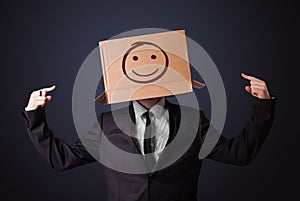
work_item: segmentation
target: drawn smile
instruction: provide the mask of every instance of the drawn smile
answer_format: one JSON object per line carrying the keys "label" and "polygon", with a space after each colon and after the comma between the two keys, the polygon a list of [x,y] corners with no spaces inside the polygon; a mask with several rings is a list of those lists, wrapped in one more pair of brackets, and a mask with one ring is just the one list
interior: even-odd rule
{"label": "drawn smile", "polygon": [[[153,82],[159,79],[163,76],[164,76],[166,72],[168,69],[169,63],[169,59],[167,54],[162,48],[155,44],[150,42],[144,41],[138,41],[134,43],[131,46],[125,53],[122,60],[122,70],[125,76],[130,80],[137,83],[145,84]],[[150,70],[148,71],[139,71],[138,69],[134,68],[133,69],[131,65],[130,71],[126,66],[126,62],[127,58],[130,62],[136,62],[140,59],[144,59],[145,60],[141,60],[146,64],[151,64],[151,68],[146,70]],[[140,47],[144,45],[154,46],[157,50],[153,50],[151,53],[150,57],[140,57],[139,59],[139,54],[135,53],[135,49]],[[160,66],[154,66],[155,65],[156,65],[158,61],[161,66],[163,60],[164,60],[164,67],[160,69]],[[136,63],[132,63],[135,65],[136,67]],[[144,49],[147,50],[147,48]],[[157,59],[160,58],[160,60]]]}
{"label": "drawn smile", "polygon": [[132,70],[133,73],[139,76],[146,77],[150,76],[155,74],[159,69],[157,67],[157,69],[150,73],[146,74],[142,74],[138,73],[134,70]]}

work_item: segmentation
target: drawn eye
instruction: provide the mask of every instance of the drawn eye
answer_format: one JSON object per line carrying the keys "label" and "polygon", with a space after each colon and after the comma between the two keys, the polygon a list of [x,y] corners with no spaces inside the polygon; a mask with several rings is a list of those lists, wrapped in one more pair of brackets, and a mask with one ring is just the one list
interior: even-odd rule
{"label": "drawn eye", "polygon": [[153,59],[153,60],[157,58],[157,56],[155,55],[151,55],[151,59]]}
{"label": "drawn eye", "polygon": [[133,56],[133,60],[136,61],[138,60],[138,57],[137,56]]}

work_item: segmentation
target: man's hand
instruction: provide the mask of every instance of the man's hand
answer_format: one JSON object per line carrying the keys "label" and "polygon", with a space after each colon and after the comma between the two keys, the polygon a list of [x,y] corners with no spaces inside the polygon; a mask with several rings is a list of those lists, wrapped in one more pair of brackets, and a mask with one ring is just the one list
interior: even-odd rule
{"label": "man's hand", "polygon": [[264,81],[252,76],[247,75],[243,73],[242,72],[241,76],[246,79],[250,81],[250,86],[246,86],[245,89],[248,93],[250,93],[254,96],[261,99],[269,99],[271,98],[269,93],[268,90],[267,85]]}
{"label": "man's hand", "polygon": [[52,97],[48,95],[47,97],[47,92],[53,91],[55,89],[55,85],[51,86],[53,87],[45,88],[38,90],[32,92],[27,106],[25,109],[27,111],[34,110],[38,108],[39,107],[44,107],[47,102],[51,101]]}

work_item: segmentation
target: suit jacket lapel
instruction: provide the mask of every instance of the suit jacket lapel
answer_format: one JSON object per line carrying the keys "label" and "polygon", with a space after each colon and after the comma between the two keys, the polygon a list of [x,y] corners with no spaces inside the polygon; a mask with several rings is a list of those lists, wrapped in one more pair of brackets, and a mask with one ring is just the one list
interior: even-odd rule
{"label": "suit jacket lapel", "polygon": [[[135,147],[134,149],[134,153],[137,153],[142,155],[142,153],[141,153],[139,144],[137,140],[134,136],[132,136],[129,138],[128,139],[129,142],[127,143],[131,144],[133,143]],[[131,121],[132,122],[133,122],[134,125],[136,122],[134,110],[132,102],[131,102],[129,106],[129,114]],[[133,125],[131,124],[129,125],[131,125],[131,129],[130,133],[132,133],[132,129]]]}
{"label": "suit jacket lapel", "polygon": [[135,123],[135,116],[133,108],[132,103],[131,103],[128,108],[125,108],[120,111],[122,112],[118,112],[114,117],[117,122],[117,126],[119,126],[121,131],[122,131],[122,137],[126,138],[126,140],[128,144],[128,146],[126,146],[128,152],[136,154],[141,154],[136,138],[133,137],[135,136],[131,136],[133,127]]}
{"label": "suit jacket lapel", "polygon": [[169,124],[170,128],[169,133],[169,137],[166,146],[174,139],[177,133],[180,123],[180,107],[177,106],[173,104],[166,100],[167,107],[169,111]]}
{"label": "suit jacket lapel", "polygon": [[132,103],[130,106],[125,108],[113,111],[113,116],[115,124],[115,126],[121,131],[116,135],[119,135],[118,138],[123,138],[126,144],[116,144],[117,146],[119,145],[119,149],[121,149],[124,151],[134,154],[136,154],[135,161],[134,160],[135,165],[140,167],[141,169],[145,169],[146,171],[146,166],[144,162],[144,159],[134,139],[131,135],[132,134],[132,130],[135,120]]}

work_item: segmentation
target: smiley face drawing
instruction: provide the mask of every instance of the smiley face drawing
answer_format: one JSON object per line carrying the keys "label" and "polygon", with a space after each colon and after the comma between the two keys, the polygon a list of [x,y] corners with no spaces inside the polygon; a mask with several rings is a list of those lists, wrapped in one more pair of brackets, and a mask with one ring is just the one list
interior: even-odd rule
{"label": "smiley face drawing", "polygon": [[162,48],[155,44],[151,42],[140,41],[132,44],[132,46],[124,55],[122,61],[122,70],[125,76],[130,80],[134,82],[139,83],[145,84],[153,82],[161,78],[165,74],[168,69],[169,63],[169,59],[167,54]]}

